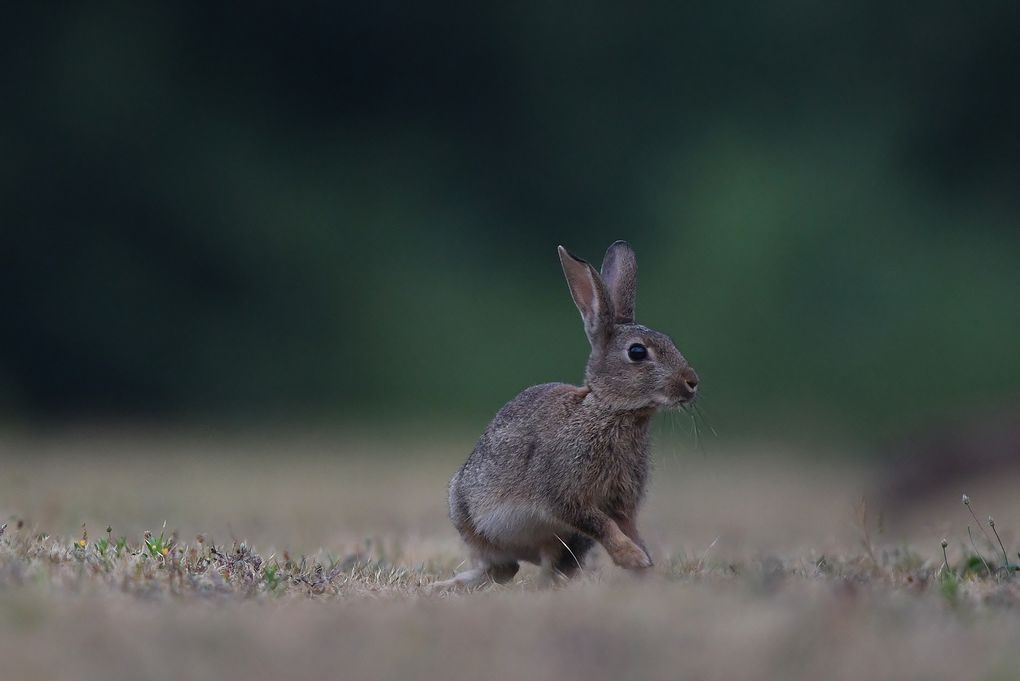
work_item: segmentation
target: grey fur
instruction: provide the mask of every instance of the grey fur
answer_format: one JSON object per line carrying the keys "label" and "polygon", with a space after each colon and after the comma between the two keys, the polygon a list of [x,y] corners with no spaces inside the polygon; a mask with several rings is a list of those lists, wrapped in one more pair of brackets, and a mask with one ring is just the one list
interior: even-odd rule
{"label": "grey fur", "polygon": [[[521,560],[541,564],[547,578],[576,573],[593,543],[601,543],[616,564],[629,569],[649,568],[653,563],[636,528],[637,513],[644,494],[650,463],[649,422],[657,409],[676,406],[695,397],[698,378],[668,336],[632,322],[636,287],[636,261],[630,245],[619,240],[608,249],[601,276],[591,265],[559,248],[559,256],[572,295],[592,346],[582,387],[552,382],[526,389],[498,411],[465,463],[452,478],[449,489],[450,517],[471,551],[473,568],[437,585],[441,587],[469,587],[513,579]],[[639,342],[648,348],[648,360],[637,362],[628,359],[628,347]]]}

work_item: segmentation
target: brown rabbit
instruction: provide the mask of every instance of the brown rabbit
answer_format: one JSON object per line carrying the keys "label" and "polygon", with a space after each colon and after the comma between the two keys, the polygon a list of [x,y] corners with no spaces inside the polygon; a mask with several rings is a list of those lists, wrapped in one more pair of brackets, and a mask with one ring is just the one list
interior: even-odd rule
{"label": "brown rabbit", "polygon": [[583,387],[551,382],[526,389],[497,413],[464,465],[454,474],[449,487],[450,517],[471,551],[473,568],[435,585],[440,588],[477,586],[490,582],[505,583],[515,576],[521,560],[540,564],[547,579],[574,574],[595,542],[602,545],[616,564],[627,569],[649,568],[653,563],[637,530],[636,518],[648,475],[650,454],[649,423],[656,410],[680,405],[695,398],[699,377],[666,335],[634,323],[637,271],[635,254],[627,242],[617,241],[607,250],[600,273],[559,246],[559,256],[573,300],[580,311],[591,347]]}

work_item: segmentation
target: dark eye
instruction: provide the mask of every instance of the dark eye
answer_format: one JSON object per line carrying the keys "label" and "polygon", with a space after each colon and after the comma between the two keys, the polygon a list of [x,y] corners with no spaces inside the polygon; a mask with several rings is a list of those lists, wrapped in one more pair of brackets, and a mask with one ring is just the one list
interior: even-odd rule
{"label": "dark eye", "polygon": [[637,343],[630,345],[627,351],[629,359],[635,362],[643,361],[647,358],[648,354],[647,348],[644,345]]}

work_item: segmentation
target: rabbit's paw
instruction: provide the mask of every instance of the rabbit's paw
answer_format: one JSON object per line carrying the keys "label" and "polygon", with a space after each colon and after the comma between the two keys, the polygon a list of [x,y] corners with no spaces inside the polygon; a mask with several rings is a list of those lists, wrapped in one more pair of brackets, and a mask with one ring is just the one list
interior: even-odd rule
{"label": "rabbit's paw", "polygon": [[653,563],[650,557],[643,549],[633,542],[627,542],[615,547],[611,554],[613,561],[619,566],[628,569],[643,569],[652,567]]}

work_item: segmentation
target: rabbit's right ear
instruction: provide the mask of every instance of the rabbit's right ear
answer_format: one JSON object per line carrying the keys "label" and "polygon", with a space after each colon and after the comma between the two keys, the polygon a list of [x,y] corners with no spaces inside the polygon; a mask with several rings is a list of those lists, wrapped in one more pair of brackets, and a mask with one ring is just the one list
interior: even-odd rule
{"label": "rabbit's right ear", "polygon": [[599,274],[589,263],[570,254],[563,246],[558,246],[558,252],[562,267],[573,299],[582,317],[586,334],[593,347],[598,347],[607,339],[612,329],[614,318],[613,304],[608,291]]}
{"label": "rabbit's right ear", "polygon": [[628,324],[634,322],[634,314],[637,284],[637,266],[635,253],[629,244],[625,241],[620,240],[613,243],[606,252],[601,269],[601,275],[610,294],[615,312],[615,321],[619,324]]}

